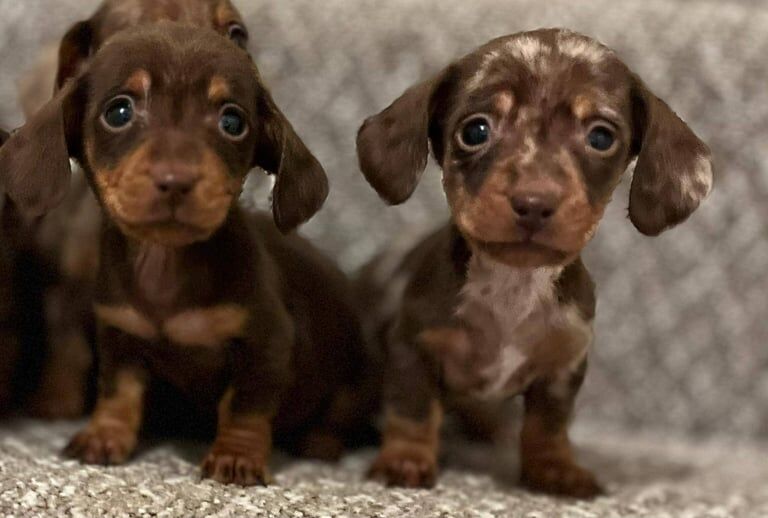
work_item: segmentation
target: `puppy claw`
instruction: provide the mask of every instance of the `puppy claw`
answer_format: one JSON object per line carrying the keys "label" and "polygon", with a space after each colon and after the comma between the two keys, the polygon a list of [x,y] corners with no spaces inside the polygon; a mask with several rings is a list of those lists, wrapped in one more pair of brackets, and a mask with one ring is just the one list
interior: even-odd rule
{"label": "puppy claw", "polygon": [[413,455],[404,452],[397,454],[390,454],[382,453],[368,471],[368,478],[383,481],[388,487],[422,488],[431,488],[435,486],[437,475],[437,467],[435,461],[425,456],[417,454]]}
{"label": "puppy claw", "polygon": [[591,499],[603,495],[604,491],[592,473],[571,462],[557,461],[545,461],[524,469],[521,478],[522,484],[531,490],[560,496],[584,499]]}
{"label": "puppy claw", "polygon": [[266,465],[258,459],[247,454],[237,453],[229,453],[212,451],[204,460],[201,467],[203,478],[208,478],[223,484],[231,484],[243,486],[266,486],[272,483],[272,478]]}
{"label": "puppy claw", "polygon": [[63,454],[70,458],[76,459],[85,464],[102,465],[118,465],[126,462],[134,450],[136,442],[135,434],[126,429],[115,427],[95,427],[85,429],[76,435],[64,449]]}

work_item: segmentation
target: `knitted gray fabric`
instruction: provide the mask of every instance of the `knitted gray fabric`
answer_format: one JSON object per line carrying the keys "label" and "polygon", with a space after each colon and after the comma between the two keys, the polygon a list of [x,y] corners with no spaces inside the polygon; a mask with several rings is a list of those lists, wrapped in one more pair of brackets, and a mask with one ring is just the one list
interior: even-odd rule
{"label": "knitted gray fabric", "polygon": [[[627,181],[621,187],[585,260],[597,280],[599,296],[595,349],[577,420],[581,423],[607,422],[637,429],[660,429],[680,440],[625,436],[593,427],[585,443],[615,491],[613,497],[590,504],[561,503],[496,486],[486,477],[455,467],[435,493],[390,492],[357,481],[364,463],[356,456],[337,469],[289,462],[278,478],[282,488],[244,492],[191,483],[194,470],[171,449],[159,448],[125,470],[81,469],[51,457],[51,444],[59,445],[63,438],[31,423],[6,436],[0,451],[0,506],[17,514],[49,504],[58,510],[72,505],[87,515],[102,506],[118,514],[171,507],[168,515],[213,512],[235,516],[262,504],[271,516],[335,514],[393,516],[499,516],[517,513],[521,516],[768,516],[765,476],[758,448],[732,449],[722,441],[696,448],[683,437],[713,433],[768,439],[768,283],[765,272],[768,268],[768,66],[768,9],[764,1],[666,0],[546,0],[356,0],[236,1],[246,17],[256,59],[277,100],[331,175],[332,193],[327,206],[305,231],[352,272],[402,231],[424,232],[446,218],[438,171],[432,165],[414,198],[402,207],[386,208],[357,172],[353,138],[362,119],[386,106],[405,89],[491,37],[544,26],[565,26],[594,36],[615,49],[711,145],[717,160],[716,192],[688,223],[655,240],[640,236],[625,218]],[[57,39],[71,22],[92,12],[97,0],[0,1],[0,126],[21,124],[14,82],[34,61],[42,45]],[[253,200],[267,204],[264,179],[254,182]]]}

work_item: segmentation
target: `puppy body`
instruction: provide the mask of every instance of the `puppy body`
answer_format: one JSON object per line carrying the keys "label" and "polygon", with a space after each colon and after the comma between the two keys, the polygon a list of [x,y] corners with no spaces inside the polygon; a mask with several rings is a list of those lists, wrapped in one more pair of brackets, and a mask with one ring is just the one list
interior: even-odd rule
{"label": "puppy body", "polygon": [[[521,440],[522,480],[531,488],[571,496],[594,496],[600,489],[593,476],[575,462],[567,434],[567,423],[585,372],[595,310],[594,286],[580,258],[581,249],[591,240],[618,181],[633,158],[639,157],[633,181],[630,217],[640,231],[653,235],[684,220],[711,190],[712,176],[708,150],[689,128],[605,47],[588,38],[563,30],[542,30],[496,39],[441,71],[435,78],[412,88],[388,108],[362,125],[358,140],[361,169],[371,184],[390,203],[404,202],[414,190],[430,150],[443,170],[443,184],[452,214],[451,222],[414,248],[402,261],[382,258],[363,271],[365,294],[376,293],[387,303],[371,313],[374,322],[367,325],[387,355],[385,381],[386,417],[383,448],[371,471],[392,485],[429,486],[435,481],[442,407],[453,397],[500,400],[522,393],[526,407]],[[399,264],[392,274],[376,270],[387,264]]]}
{"label": "puppy body", "polygon": [[[0,238],[0,349],[3,360],[0,364],[0,415],[7,413],[14,405],[14,372],[19,353],[18,334],[18,327],[15,323],[13,303],[14,279],[14,266],[15,261],[14,250],[7,235],[4,231]],[[9,136],[4,130],[0,130],[0,146],[2,146]]]}
{"label": "puppy body", "polygon": [[[100,324],[101,381],[109,388],[126,369],[138,375],[132,382],[143,387],[149,405],[185,402],[199,419],[196,427],[218,414],[219,427],[236,412],[256,415],[273,424],[277,441],[302,453],[332,457],[339,454],[345,434],[366,419],[362,406],[345,415],[331,407],[335,402],[360,396],[350,389],[358,380],[357,368],[364,363],[358,323],[342,273],[298,235],[282,236],[269,218],[235,209],[210,239],[180,249],[133,241],[113,224],[107,224],[102,237],[102,267],[96,290],[96,314]],[[103,396],[90,427],[70,444],[69,453],[90,462],[114,462],[125,459],[134,444],[119,445],[120,451],[92,444],[95,431],[104,421],[105,406]],[[268,481],[266,470],[245,478],[227,473],[226,457],[217,448],[233,453],[221,433],[204,467],[205,474],[226,482],[251,483]],[[151,392],[153,382],[169,386],[179,393],[175,402],[158,401]],[[267,451],[255,444],[254,451],[239,451],[248,460],[263,455],[253,470],[265,470]],[[312,450],[319,433],[329,451]],[[225,396],[235,398],[231,408],[218,406]],[[253,439],[257,442],[269,442],[269,435]],[[339,387],[349,387],[349,391],[339,395]],[[176,430],[180,423],[165,423]]]}
{"label": "puppy body", "polygon": [[[92,369],[94,321],[91,308],[98,264],[98,247],[101,218],[100,209],[80,170],[76,171],[64,202],[45,217],[26,222],[13,203],[4,204],[5,219],[13,221],[16,246],[23,246],[24,261],[39,263],[45,274],[43,282],[32,277],[16,280],[17,292],[13,298],[30,300],[40,291],[47,326],[45,338],[36,324],[29,332],[21,332],[28,353],[15,375],[30,379],[13,399],[26,413],[49,418],[76,417],[85,413]],[[195,27],[213,29],[243,47],[247,44],[248,34],[239,13],[229,0],[175,0],[159,2],[146,0],[106,0],[91,17],[72,25],[60,42],[45,49],[38,64],[27,73],[19,84],[19,97],[26,116],[31,119],[50,99],[52,91],[60,89],[66,81],[73,78],[111,37],[128,28],[171,20]],[[41,210],[36,208],[29,216],[36,218]],[[21,257],[19,250],[13,257]]]}
{"label": "puppy body", "polygon": [[[89,464],[125,462],[136,446],[140,429],[150,416],[154,392],[174,393],[173,407],[191,408],[195,415],[217,417],[216,439],[203,465],[203,474],[223,482],[249,485],[267,482],[272,435],[308,454],[335,457],[340,453],[344,434],[366,420],[366,398],[357,385],[364,361],[358,321],[343,276],[305,242],[296,236],[280,236],[313,216],[329,193],[325,173],[274,103],[247,53],[213,32],[168,23],[123,31],[106,43],[73,80],[0,151],[0,174],[7,178],[21,171],[38,171],[51,180],[69,177],[69,156],[79,161],[103,212],[98,277],[95,292],[99,358],[99,397],[89,425],[70,442],[67,453]],[[247,173],[257,166],[277,176],[273,197],[273,222],[243,213],[237,204]],[[43,188],[34,192],[44,206],[60,194]],[[43,168],[39,162],[40,148],[54,149]],[[24,200],[12,188],[8,195]]]}

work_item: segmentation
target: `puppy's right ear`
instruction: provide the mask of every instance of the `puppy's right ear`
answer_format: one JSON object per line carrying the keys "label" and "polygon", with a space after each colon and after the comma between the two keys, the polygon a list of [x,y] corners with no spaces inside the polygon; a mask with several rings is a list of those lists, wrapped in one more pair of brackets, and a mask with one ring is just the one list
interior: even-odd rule
{"label": "puppy's right ear", "polygon": [[403,203],[412,195],[427,164],[430,138],[433,143],[433,149],[439,161],[438,147],[443,147],[438,125],[434,123],[441,95],[447,82],[448,71],[444,71],[436,78],[413,87],[408,90],[390,106],[378,114],[367,119],[359,131],[357,139],[357,149],[360,167],[366,179],[385,201],[393,205]]}
{"label": "puppy's right ear", "polygon": [[0,150],[0,185],[24,216],[30,220],[40,217],[58,205],[66,194],[71,174],[70,157],[80,158],[82,123],[82,114],[85,105],[84,82],[74,80],[69,82],[21,128],[10,137]]}
{"label": "puppy's right ear", "polygon": [[84,64],[93,53],[95,33],[93,21],[89,20],[76,23],[72,26],[65,35],[62,40],[59,49],[59,56],[58,67],[55,86],[57,91],[63,87],[67,80],[75,77],[81,70]]}

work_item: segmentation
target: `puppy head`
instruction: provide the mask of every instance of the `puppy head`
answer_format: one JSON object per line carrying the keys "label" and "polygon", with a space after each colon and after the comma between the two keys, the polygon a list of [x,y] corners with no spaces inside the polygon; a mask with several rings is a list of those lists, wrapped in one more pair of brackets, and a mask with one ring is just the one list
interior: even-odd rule
{"label": "puppy head", "polygon": [[615,188],[631,160],[638,156],[630,203],[630,218],[640,231],[652,236],[687,219],[713,187],[709,150],[663,101],[659,100],[609,49],[586,37],[562,30],[541,30],[497,39],[440,72],[434,79],[414,87],[384,111],[366,121],[357,137],[361,170],[372,185],[389,203],[401,203],[411,196],[426,165],[429,146],[443,171],[443,183],[455,222],[472,247],[513,266],[538,266],[564,264],[573,259],[592,237]]}
{"label": "puppy head", "polygon": [[198,27],[211,28],[235,42],[239,47],[246,48],[248,41],[248,33],[241,16],[230,0],[105,0],[94,15],[89,19],[74,24],[63,37],[59,50],[59,63],[56,82],[57,89],[61,88],[67,79],[74,77],[88,59],[92,55],[111,37],[121,31],[142,24],[154,23],[162,21],[173,21]]}
{"label": "puppy head", "polygon": [[69,157],[79,160],[109,217],[127,234],[138,239],[179,246],[208,238],[223,223],[240,193],[247,173],[256,165],[277,176],[273,197],[274,220],[285,233],[311,217],[323,204],[328,192],[326,174],[272,100],[247,52],[213,32],[170,23],[128,30],[111,39],[90,61],[87,68],[21,129],[0,151],[0,176],[22,212],[41,214],[62,196],[69,176]]}

